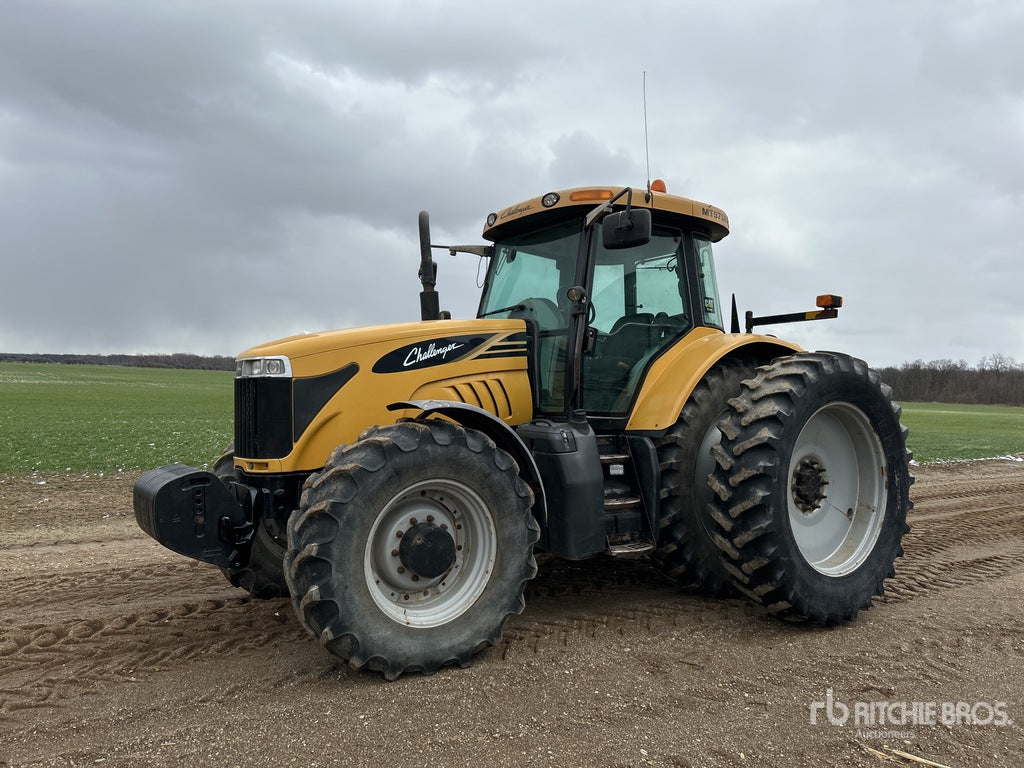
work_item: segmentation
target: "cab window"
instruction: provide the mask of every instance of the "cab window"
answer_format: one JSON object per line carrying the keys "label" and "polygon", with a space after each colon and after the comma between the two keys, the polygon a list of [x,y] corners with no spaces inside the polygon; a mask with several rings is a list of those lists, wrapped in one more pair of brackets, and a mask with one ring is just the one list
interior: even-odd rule
{"label": "cab window", "polygon": [[724,328],[712,252],[712,243],[707,239],[696,235],[694,240],[697,257],[697,263],[704,324],[719,328]]}

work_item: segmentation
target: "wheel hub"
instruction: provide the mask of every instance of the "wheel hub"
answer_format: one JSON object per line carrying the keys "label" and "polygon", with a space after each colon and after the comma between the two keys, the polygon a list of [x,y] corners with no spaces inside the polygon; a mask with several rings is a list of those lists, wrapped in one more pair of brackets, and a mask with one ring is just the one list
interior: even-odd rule
{"label": "wheel hub", "polygon": [[818,509],[826,498],[825,489],[828,484],[824,466],[816,459],[809,457],[805,457],[798,464],[793,472],[791,488],[792,497],[795,505],[804,515],[810,515]]}
{"label": "wheel hub", "polygon": [[415,524],[403,535],[399,548],[399,559],[404,567],[421,578],[434,579],[448,571],[456,561],[456,543],[448,531],[430,522],[423,522]]}

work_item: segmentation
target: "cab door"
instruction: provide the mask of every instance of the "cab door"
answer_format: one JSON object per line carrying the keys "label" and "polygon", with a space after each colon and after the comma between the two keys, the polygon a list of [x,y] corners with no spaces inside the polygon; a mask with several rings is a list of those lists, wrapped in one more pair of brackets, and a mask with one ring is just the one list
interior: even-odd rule
{"label": "cab door", "polygon": [[589,414],[617,416],[626,414],[649,363],[662,351],[694,327],[692,300],[688,277],[687,254],[692,245],[687,234],[680,230],[655,226],[650,241],[644,245],[620,250],[608,250],[595,238],[593,263],[590,326],[595,337],[594,349],[583,359],[583,404]]}

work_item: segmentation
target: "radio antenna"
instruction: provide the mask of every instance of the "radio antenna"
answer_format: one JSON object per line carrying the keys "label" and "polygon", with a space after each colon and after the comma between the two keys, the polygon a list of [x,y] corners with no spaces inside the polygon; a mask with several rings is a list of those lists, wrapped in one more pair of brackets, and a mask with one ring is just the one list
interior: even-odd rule
{"label": "radio antenna", "polygon": [[651,198],[650,164],[649,159],[649,147],[646,98],[646,69],[643,72],[643,109],[644,123],[645,145],[646,171],[646,177],[647,181],[645,198],[648,203]]}

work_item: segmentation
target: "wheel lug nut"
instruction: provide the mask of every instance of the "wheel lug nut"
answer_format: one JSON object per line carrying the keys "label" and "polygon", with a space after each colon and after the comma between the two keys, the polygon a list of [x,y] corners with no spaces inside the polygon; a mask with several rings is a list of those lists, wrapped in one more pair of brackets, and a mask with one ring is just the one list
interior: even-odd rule
{"label": "wheel lug nut", "polygon": [[426,519],[427,523],[431,523],[435,520],[434,519],[433,515],[428,515]]}
{"label": "wheel lug nut", "polygon": [[410,519],[410,525],[416,525],[418,521],[416,520],[418,519],[414,517]]}
{"label": "wheel lug nut", "polygon": [[393,549],[391,552],[391,556],[396,557],[399,555],[399,551],[397,549]]}
{"label": "wheel lug nut", "polygon": [[405,570],[404,566],[398,566],[397,571],[401,574],[405,572]]}
{"label": "wheel lug nut", "polygon": [[411,578],[414,582],[419,580],[419,576],[415,574],[414,573],[411,577]]}

